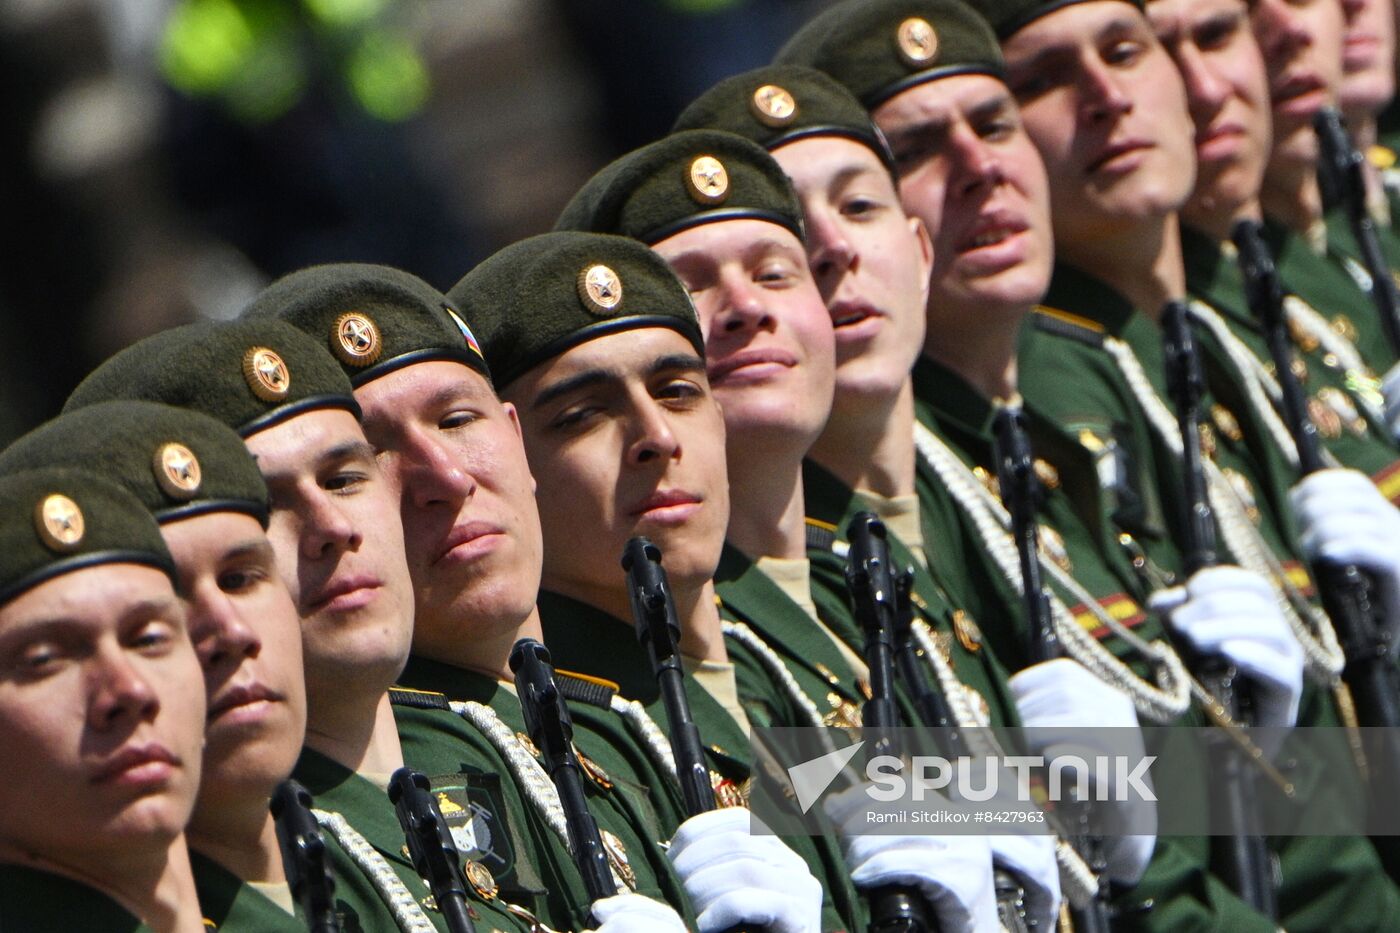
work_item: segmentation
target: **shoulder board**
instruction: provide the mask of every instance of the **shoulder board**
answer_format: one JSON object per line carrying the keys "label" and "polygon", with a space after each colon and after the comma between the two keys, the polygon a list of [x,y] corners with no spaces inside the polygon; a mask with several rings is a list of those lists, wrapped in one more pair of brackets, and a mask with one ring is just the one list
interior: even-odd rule
{"label": "shoulder board", "polygon": [[1102,347],[1105,329],[1092,320],[1064,311],[1046,306],[1037,306],[1031,316],[1032,322],[1038,330],[1077,341],[1093,347]]}
{"label": "shoulder board", "polygon": [[565,699],[583,703],[610,710],[612,697],[619,692],[620,686],[612,681],[597,677],[563,670],[556,668],[554,672],[556,685]]}
{"label": "shoulder board", "polygon": [[829,552],[833,551],[837,541],[837,527],[827,522],[809,517],[805,519],[806,545],[808,549]]}
{"label": "shoulder board", "polygon": [[434,709],[451,710],[450,704],[446,695],[434,692],[396,686],[390,688],[389,693],[391,705],[423,709]]}

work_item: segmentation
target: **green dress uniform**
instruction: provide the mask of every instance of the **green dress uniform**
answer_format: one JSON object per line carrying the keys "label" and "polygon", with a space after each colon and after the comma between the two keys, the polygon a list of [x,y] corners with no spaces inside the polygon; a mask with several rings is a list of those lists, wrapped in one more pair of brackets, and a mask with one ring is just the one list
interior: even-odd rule
{"label": "green dress uniform", "polygon": [[[1386,338],[1378,309],[1370,297],[1371,275],[1362,261],[1362,252],[1343,209],[1337,207],[1327,212],[1318,228],[1317,244],[1301,247],[1321,257],[1342,271],[1364,300],[1358,307],[1355,316],[1348,314],[1346,321],[1337,321],[1340,330],[1349,337],[1377,372],[1386,372],[1400,357]],[[1400,263],[1400,243],[1389,226],[1377,223],[1375,227],[1382,255],[1391,271]],[[1285,281],[1296,281],[1286,276]],[[1295,237],[1301,241],[1309,238]]]}
{"label": "green dress uniform", "polygon": [[[525,760],[537,761],[538,752],[528,740],[518,698],[493,678],[414,655],[391,694],[406,762],[434,781],[461,787],[472,805],[489,807],[492,850],[482,864],[495,874],[502,896],[535,912],[546,924],[580,930],[589,925],[590,900],[563,838],[554,831],[517,770]],[[610,735],[598,731],[596,720],[586,721],[582,701],[570,700],[571,714],[576,711],[574,740],[581,762],[590,811],[601,830],[613,869],[628,889],[670,904],[684,917],[691,920],[689,900],[661,850],[659,841],[667,832],[664,806],[658,813],[652,788],[643,786],[628,766],[632,761],[616,750],[619,728]],[[452,703],[481,703],[504,729],[499,738],[510,745],[502,750],[475,724],[451,708]]]}
{"label": "green dress uniform", "polygon": [[[664,704],[646,652],[634,637],[631,624],[558,593],[542,592],[538,603],[545,638],[556,664],[615,682],[619,696],[639,702],[664,731],[666,724]],[[708,765],[719,805],[741,803],[749,781],[762,779],[760,763],[754,761],[745,727],[693,677],[686,676],[684,684],[694,721],[706,746]],[[830,836],[802,836],[783,839],[805,862],[823,887],[822,930],[864,930],[865,910],[851,883],[836,839]],[[726,640],[734,664],[739,695],[746,709],[756,706],[770,710],[790,708],[758,661],[734,640]],[[794,719],[774,725],[809,725]],[[725,792],[730,787],[740,789],[739,795]]]}
{"label": "green dress uniform", "polygon": [[[292,776],[312,794],[316,811],[340,815],[383,861],[438,930],[447,931],[444,919],[433,903],[430,890],[416,870],[408,854],[405,837],[387,793],[371,781],[310,748],[304,748]],[[341,837],[341,832],[318,817],[330,856],[336,883],[337,910],[345,933],[397,930],[390,903],[373,876],[373,870],[365,854],[356,854],[357,841]],[[528,928],[476,884],[468,884],[468,908],[479,929],[519,930]],[[466,877],[472,880],[476,872],[469,870]]]}
{"label": "green dress uniform", "polygon": [[1336,250],[1335,239],[1329,236],[1326,243],[1314,244],[1281,223],[1265,218],[1263,236],[1273,255],[1281,278],[1288,288],[1321,313],[1335,332],[1349,340],[1374,372],[1383,373],[1399,359],[1383,332],[1379,315],[1367,291],[1369,277],[1358,261]]}
{"label": "green dress uniform", "polygon": [[[1104,627],[1096,611],[1104,612],[1148,641],[1166,637],[1159,624],[1142,609],[1138,566],[1141,548],[1124,546],[1102,520],[1089,523],[1084,518],[1109,513],[1108,497],[1099,489],[1093,455],[1044,416],[1034,404],[1024,406],[1034,448],[1059,474],[1054,485],[1047,483],[1038,518],[1060,543],[1054,549],[1077,582],[1100,604],[1095,610],[1048,580],[1081,625],[1142,676],[1148,672],[1118,636]],[[1159,837],[1148,869],[1136,886],[1115,896],[1116,928],[1152,930],[1273,930],[1276,926],[1236,897],[1208,870],[1209,840],[1189,837]],[[924,357],[915,365],[916,414],[921,424],[944,441],[964,465],[986,476],[992,468],[992,404],[960,376]],[[1023,604],[983,547],[975,574],[998,584],[985,594],[989,605],[1001,600],[1002,610],[984,613],[982,629],[996,655],[1017,668],[1025,666],[1028,637]],[[1162,800],[1158,806],[1200,807],[1199,798],[1179,801]],[[1177,722],[1199,726],[1201,716],[1190,708]],[[978,532],[970,529],[966,538],[976,540]]]}
{"label": "green dress uniform", "polygon": [[[913,570],[911,598],[916,617],[927,625],[942,656],[990,725],[1016,725],[1020,721],[1006,683],[1007,673],[983,638],[975,617],[954,604],[929,571],[893,532],[886,531],[894,568]],[[810,460],[804,462],[803,477],[814,599],[823,620],[856,652],[863,650],[863,634],[850,613],[844,573],[847,549],[845,530],[856,514],[870,509],[857,493],[820,465]],[[926,675],[931,684],[938,683],[931,665]],[[942,563],[936,563],[934,569],[942,571]]]}
{"label": "green dress uniform", "polygon": [[[1049,294],[1023,335],[1019,372],[1023,389],[1061,439],[1075,441],[1068,426],[1096,412],[1116,428],[1114,442],[1132,451],[1139,462],[1151,460],[1163,468],[1158,493],[1171,517],[1183,494],[1178,458],[1160,446],[1160,437],[1124,427],[1145,422],[1134,395],[1106,348],[1105,337],[1117,337],[1132,350],[1159,396],[1166,394],[1160,330],[1102,282],[1062,264],[1057,267]],[[1358,929],[1371,927],[1379,917],[1392,916],[1400,894],[1386,877],[1368,840],[1336,837],[1295,837],[1275,840],[1282,878],[1279,893],[1281,923],[1289,929],[1336,929],[1341,915],[1357,918]],[[1305,579],[1301,563],[1287,559],[1293,529],[1285,498],[1290,468],[1255,419],[1257,414],[1233,378],[1222,347],[1198,326],[1209,388],[1201,403],[1212,422],[1213,458],[1223,469],[1236,471],[1252,491],[1256,506],[1251,515],[1266,542],[1287,561],[1285,573],[1297,583]],[[1330,791],[1313,792],[1321,777],[1309,762],[1283,762],[1307,807],[1348,807]],[[1305,689],[1298,721],[1303,726],[1332,726],[1340,724],[1334,705],[1322,690]],[[1083,516],[1089,527],[1100,526],[1099,539],[1108,542],[1116,533],[1114,495]],[[1043,444],[1037,435],[1036,446],[1066,478],[1081,474],[1071,461],[1059,461],[1055,444]],[[1171,548],[1154,547],[1147,563],[1179,575],[1181,563],[1170,560]],[[1140,633],[1163,631],[1160,623],[1150,618],[1141,622]],[[1084,551],[1069,545],[1070,561],[1081,562]],[[1151,588],[1128,590],[1141,603]],[[1131,574],[1119,578],[1131,585]]]}
{"label": "green dress uniform", "polygon": [[[1390,500],[1400,505],[1400,450],[1385,424],[1379,385],[1370,371],[1347,368],[1345,362],[1300,327],[1290,326],[1290,339],[1294,352],[1294,369],[1308,398],[1308,410],[1324,443],[1341,464],[1366,472]],[[1182,237],[1188,291],[1218,311],[1231,330],[1270,371],[1274,366],[1261,326],[1249,310],[1239,265],[1215,240],[1190,228],[1183,228]]]}
{"label": "green dress uniform", "polygon": [[53,933],[57,931],[86,931],[90,933],[150,933],[150,928],[108,896],[80,882],[36,868],[9,864],[0,866],[0,929],[8,933]]}
{"label": "green dress uniform", "polygon": [[[299,913],[295,916],[215,861],[195,851],[190,851],[190,860],[206,929],[235,932],[262,933],[306,933],[306,923]],[[336,844],[332,841],[327,843],[329,850]]]}

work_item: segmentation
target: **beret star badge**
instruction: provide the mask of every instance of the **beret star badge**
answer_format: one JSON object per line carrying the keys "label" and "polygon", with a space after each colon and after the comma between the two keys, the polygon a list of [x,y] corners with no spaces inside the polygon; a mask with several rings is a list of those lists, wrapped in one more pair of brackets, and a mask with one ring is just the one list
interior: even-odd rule
{"label": "beret star badge", "polygon": [[56,493],[46,496],[38,505],[35,512],[36,529],[43,543],[55,552],[64,553],[74,550],[81,542],[85,533],[85,522],[83,514],[77,503],[63,494]]}
{"label": "beret star badge", "polygon": [[797,108],[795,100],[791,93],[777,85],[767,84],[755,89],[750,100],[751,108],[755,117],[766,126],[777,128],[791,123],[795,116]]}
{"label": "beret star badge", "polygon": [[939,45],[937,33],[928,21],[918,17],[910,17],[900,23],[896,31],[896,44],[901,58],[910,66],[919,67],[927,64],[935,58]]}
{"label": "beret star badge", "polygon": [[378,328],[372,319],[359,311],[352,311],[339,315],[332,327],[331,349],[339,360],[349,366],[362,367],[370,365],[378,359],[382,351],[382,339]]}
{"label": "beret star badge", "polygon": [[243,375],[255,397],[267,402],[279,402],[287,396],[290,385],[290,375],[286,364],[279,354],[267,347],[253,346],[245,353],[243,363]]}
{"label": "beret star badge", "polygon": [[179,500],[189,500],[198,490],[202,481],[202,471],[198,459],[188,447],[177,442],[171,442],[162,445],[156,452],[153,464],[153,470],[158,485],[167,496]]}
{"label": "beret star badge", "polygon": [[609,267],[602,264],[595,264],[585,268],[578,276],[578,294],[586,309],[595,314],[605,315],[616,309],[622,300],[623,288],[621,278]]}
{"label": "beret star badge", "polygon": [[699,203],[708,205],[721,203],[727,198],[730,186],[727,170],[719,160],[709,155],[701,155],[691,162],[687,176],[691,197]]}

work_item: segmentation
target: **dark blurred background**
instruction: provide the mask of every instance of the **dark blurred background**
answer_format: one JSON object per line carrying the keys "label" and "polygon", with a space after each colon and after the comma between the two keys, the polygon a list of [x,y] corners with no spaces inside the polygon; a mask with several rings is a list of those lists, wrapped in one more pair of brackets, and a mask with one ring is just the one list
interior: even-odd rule
{"label": "dark blurred background", "polygon": [[513,240],[546,230],[578,185],[610,158],[663,134],[683,105],[718,79],[764,62],[823,0],[0,0],[0,81],[5,144],[0,149],[0,445],[56,412],[71,388],[100,360],[145,334],[194,319],[233,317],[262,286],[283,273],[320,261],[375,261],[403,267],[445,290],[482,258]]}

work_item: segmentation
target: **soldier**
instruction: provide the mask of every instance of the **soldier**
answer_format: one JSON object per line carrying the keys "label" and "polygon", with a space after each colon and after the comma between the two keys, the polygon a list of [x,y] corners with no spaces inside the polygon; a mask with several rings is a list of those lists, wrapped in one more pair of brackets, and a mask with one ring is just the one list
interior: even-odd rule
{"label": "soldier", "polygon": [[[405,662],[412,634],[412,594],[393,491],[383,477],[358,422],[359,410],[346,377],[330,353],[289,324],[265,319],[183,327],[156,335],[121,352],[91,374],[69,399],[69,411],[108,398],[142,398],[196,408],[239,430],[266,480],[272,505],[269,532],[280,575],[301,615],[308,702],[307,743],[292,775],[315,795],[324,831],[351,860],[337,874],[364,881],[357,889],[341,888],[346,913],[364,917],[388,911],[401,929],[443,924],[437,910],[423,907],[429,892],[407,856],[402,833],[383,790],[391,773],[404,764],[387,690]],[[514,870],[500,885],[468,867],[483,882],[471,886],[474,900],[493,901],[504,884],[527,905],[502,897],[501,910],[529,926],[550,892],[537,882],[517,888]],[[513,810],[496,795],[471,796],[475,815],[509,841],[526,812],[519,804]],[[462,763],[476,772],[508,773],[504,762],[484,739],[477,755]],[[522,877],[535,878],[529,857],[502,842],[500,851],[512,852],[511,865]],[[489,853],[468,847],[464,858],[476,863]]]}
{"label": "soldier", "polygon": [[119,487],[77,470],[46,469],[6,474],[0,481],[0,600],[0,642],[4,671],[0,679],[0,748],[7,765],[0,822],[0,927],[17,931],[68,929],[192,933],[202,926],[184,835],[198,788],[205,705],[198,663],[173,586],[175,571],[159,530],[139,502]]}
{"label": "soldier", "polygon": [[[315,267],[286,277],[267,290],[247,313],[274,313],[337,346],[347,308],[372,338],[358,359],[342,347],[340,358],[365,412],[366,432],[398,490],[418,603],[414,654],[401,680],[400,728],[410,760],[436,772],[458,759],[464,711],[482,717],[488,707],[516,735],[524,728],[517,702],[500,683],[509,681],[506,659],[517,638],[544,638],[537,601],[541,568],[540,518],[514,406],[499,400],[472,330],[456,307],[424,283],[397,270],[365,265]],[[597,701],[598,685],[557,669],[557,679],[571,695],[577,742],[594,792],[603,800],[614,799],[648,831],[625,848],[616,836],[604,837],[621,872],[657,851],[651,840],[672,837],[684,821],[673,772],[658,768],[647,743],[639,741],[631,720],[616,713],[606,697]],[[728,892],[711,879],[705,893],[712,900],[744,896],[762,902],[761,890],[731,874]],[[704,829],[699,820],[682,830],[693,841],[723,836],[732,857],[748,842]],[[670,895],[689,903],[678,883]],[[708,915],[700,921],[706,929],[715,925]],[[686,891],[694,879],[682,871]]]}

